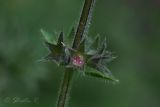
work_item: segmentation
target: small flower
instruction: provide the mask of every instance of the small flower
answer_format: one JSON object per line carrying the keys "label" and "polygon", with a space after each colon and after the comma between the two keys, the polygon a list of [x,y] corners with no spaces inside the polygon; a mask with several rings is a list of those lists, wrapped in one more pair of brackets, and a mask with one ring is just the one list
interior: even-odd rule
{"label": "small flower", "polygon": [[83,67],[85,63],[85,60],[83,56],[79,54],[72,56],[71,59],[71,63],[75,66],[79,67]]}

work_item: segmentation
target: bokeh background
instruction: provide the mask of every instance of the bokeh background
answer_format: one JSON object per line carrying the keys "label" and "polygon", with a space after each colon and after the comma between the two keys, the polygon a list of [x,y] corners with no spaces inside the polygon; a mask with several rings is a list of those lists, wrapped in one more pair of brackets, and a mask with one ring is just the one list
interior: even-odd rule
{"label": "bokeh background", "polygon": [[[78,73],[75,77],[70,100],[69,107],[160,107],[160,0],[97,0],[88,36],[93,37],[97,34],[107,37],[108,46],[108,50],[115,52],[118,58],[108,65],[115,76],[120,80],[120,84],[115,84],[92,78],[84,77]],[[71,27],[77,25],[84,0],[0,0],[0,107],[53,107],[55,106],[58,89],[63,73],[61,69],[51,62],[44,63],[37,61],[47,54],[48,52],[43,43],[43,39],[39,30],[42,28],[55,35],[61,31],[65,31],[66,36]],[[19,102],[15,102],[16,98]]]}

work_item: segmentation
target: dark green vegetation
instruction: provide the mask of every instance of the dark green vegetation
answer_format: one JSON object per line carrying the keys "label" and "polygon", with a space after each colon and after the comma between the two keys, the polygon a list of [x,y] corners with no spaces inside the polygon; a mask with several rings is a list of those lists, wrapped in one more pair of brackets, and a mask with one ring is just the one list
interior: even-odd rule
{"label": "dark green vegetation", "polygon": [[[107,36],[108,47],[111,51],[115,51],[118,58],[109,65],[110,68],[115,76],[120,80],[120,84],[116,85],[108,84],[104,85],[104,81],[84,77],[80,75],[76,75],[76,83],[72,86],[73,91],[71,95],[72,100],[69,107],[133,107],[160,107],[160,86],[159,81],[160,69],[159,65],[160,55],[160,42],[159,44],[160,34],[160,3],[155,0],[118,1],[116,0],[100,0],[96,3],[96,7],[90,29],[89,35],[94,37],[98,33],[103,36]],[[62,29],[66,35],[69,31],[69,28],[76,24],[78,21],[79,11],[81,10],[82,2],[74,0],[33,0],[1,0],[0,3],[0,107],[24,107],[50,107],[55,105],[60,78],[63,70],[52,63],[46,63],[38,62],[39,58],[43,57],[47,52],[42,43],[43,40],[39,29],[43,28],[49,32],[58,32],[58,35]],[[23,99],[28,98],[32,102],[16,103],[12,103],[15,97]],[[11,98],[7,103],[7,99]]]}

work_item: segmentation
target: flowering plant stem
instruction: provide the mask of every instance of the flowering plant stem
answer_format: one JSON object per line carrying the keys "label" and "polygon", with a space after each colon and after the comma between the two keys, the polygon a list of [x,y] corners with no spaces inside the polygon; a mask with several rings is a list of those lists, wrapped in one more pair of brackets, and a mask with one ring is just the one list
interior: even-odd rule
{"label": "flowering plant stem", "polygon": [[[77,29],[74,40],[73,44],[72,48],[73,46],[73,49],[77,49],[79,45],[83,38],[85,29],[86,29],[88,19],[90,12],[92,8],[92,3],[93,5],[94,0],[85,0],[85,1],[82,12],[80,19],[79,24],[77,28]],[[64,75],[61,86],[60,85],[60,89],[57,103],[56,107],[66,107],[67,105],[67,103],[69,96],[71,85],[71,81],[73,77],[74,70],[71,68],[66,68],[64,74]]]}
{"label": "flowering plant stem", "polygon": [[66,104],[69,97],[69,95],[71,83],[72,78],[73,74],[73,69],[68,69],[70,68],[66,69],[65,73],[64,71],[64,76],[62,81],[60,89],[59,96],[57,104],[57,107],[65,107]]}

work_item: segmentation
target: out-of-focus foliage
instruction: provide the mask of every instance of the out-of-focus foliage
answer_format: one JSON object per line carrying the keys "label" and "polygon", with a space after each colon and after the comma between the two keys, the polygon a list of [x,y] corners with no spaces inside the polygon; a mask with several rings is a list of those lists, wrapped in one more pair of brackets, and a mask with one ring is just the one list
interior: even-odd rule
{"label": "out-of-focus foliage", "polygon": [[[118,56],[116,60],[112,62],[109,66],[113,73],[120,81],[120,83],[115,85],[108,83],[104,84],[104,81],[84,77],[79,74],[76,75],[71,94],[70,107],[146,107],[160,107],[160,83],[160,66],[159,68],[160,60],[160,16],[160,2],[157,0],[97,0],[96,6],[94,11],[92,23],[89,34],[91,36],[99,33],[107,37],[108,47],[111,51],[115,51],[115,54]],[[79,0],[1,0],[0,3],[0,107],[53,107],[55,104],[59,85],[63,70],[51,62],[45,63],[37,61],[46,54],[47,50],[44,48],[43,40],[40,31],[41,28],[47,29],[48,32],[61,33],[58,31],[64,31],[66,35],[72,25],[77,24],[83,2]],[[19,97],[21,101],[14,102]],[[23,102],[24,99],[29,99]]]}

